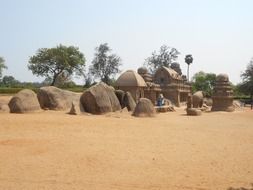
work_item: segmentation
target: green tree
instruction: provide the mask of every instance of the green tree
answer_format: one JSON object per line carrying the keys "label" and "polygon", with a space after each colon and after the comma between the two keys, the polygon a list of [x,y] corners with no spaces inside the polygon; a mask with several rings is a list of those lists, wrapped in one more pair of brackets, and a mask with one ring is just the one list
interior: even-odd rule
{"label": "green tree", "polygon": [[0,57],[0,79],[2,77],[2,73],[3,69],[7,69],[7,65],[6,67],[4,58]]}
{"label": "green tree", "polygon": [[104,82],[108,84],[110,84],[113,79],[114,75],[120,72],[119,68],[121,65],[121,58],[115,54],[109,54],[111,51],[107,43],[105,43],[95,48],[95,53],[93,61],[92,59],[92,64],[89,69],[90,74],[94,76],[94,78],[97,78]]}
{"label": "green tree", "polygon": [[241,76],[243,80],[244,81],[240,84],[239,85],[239,91],[246,95],[250,95],[252,100],[253,96],[253,58],[252,58],[246,69],[241,75]]}
{"label": "green tree", "polygon": [[20,86],[20,82],[17,80],[12,76],[4,76],[2,79],[2,85],[5,87],[16,87]]}
{"label": "green tree", "polygon": [[30,70],[36,75],[38,76],[42,76],[53,79],[52,80],[51,85],[55,85],[57,78],[61,76],[64,73],[69,76],[73,75],[75,72],[75,74],[80,76],[84,75],[85,59],[84,55],[79,50],[77,47],[71,46],[68,47],[63,45],[59,45],[59,46],[52,48],[41,48],[37,51],[36,55],[32,56],[29,61],[28,68]]}
{"label": "green tree", "polygon": [[173,62],[176,62],[180,53],[176,48],[172,48],[168,46],[164,45],[160,47],[159,53],[155,52],[157,51],[152,52],[152,55],[146,59],[144,64],[145,64],[151,73],[154,73],[158,68],[163,66],[168,67],[170,67]]}
{"label": "green tree", "polygon": [[203,91],[207,96],[211,96],[212,94],[216,79],[216,75],[212,73],[206,73],[202,71],[201,71],[197,73],[193,76],[192,86],[193,90],[193,92],[199,91]]}
{"label": "green tree", "polygon": [[170,67],[174,70],[180,75],[182,75],[182,71],[180,67],[180,64],[176,62],[173,63],[172,62]]}
{"label": "green tree", "polygon": [[[59,74],[54,83],[54,86],[61,87],[63,87],[69,83],[70,83],[74,82],[71,80],[71,76],[67,73],[65,72],[61,72],[63,73]],[[52,77],[48,77],[42,82],[46,85],[48,85],[52,84],[53,79]]]}

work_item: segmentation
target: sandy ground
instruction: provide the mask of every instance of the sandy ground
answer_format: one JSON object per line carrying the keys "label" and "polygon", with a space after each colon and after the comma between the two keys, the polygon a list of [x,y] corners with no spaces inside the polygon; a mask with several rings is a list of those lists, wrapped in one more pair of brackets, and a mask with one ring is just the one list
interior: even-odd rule
{"label": "sandy ground", "polygon": [[[113,113],[101,116],[89,116],[85,115],[73,116],[60,112],[46,111],[30,114],[16,114],[0,113],[0,190],[7,190],[101,190],[136,190],[140,189],[155,190],[164,190],[170,189],[174,190],[189,189],[203,190],[214,189],[226,189],[230,187],[249,187],[253,180],[253,111],[247,109],[230,113],[221,112],[211,113],[206,113],[198,117],[187,117],[183,109],[179,109],[175,112],[158,114],[156,118],[136,118],[127,113]],[[8,101],[9,97],[0,97],[1,101]]]}

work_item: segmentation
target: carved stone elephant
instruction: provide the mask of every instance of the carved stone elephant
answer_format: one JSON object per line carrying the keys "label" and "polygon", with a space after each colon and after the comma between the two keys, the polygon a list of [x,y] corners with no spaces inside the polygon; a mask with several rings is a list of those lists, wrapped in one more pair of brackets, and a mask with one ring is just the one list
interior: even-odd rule
{"label": "carved stone elephant", "polygon": [[194,108],[201,108],[203,105],[204,96],[202,91],[198,91],[194,93],[192,97],[193,107]]}

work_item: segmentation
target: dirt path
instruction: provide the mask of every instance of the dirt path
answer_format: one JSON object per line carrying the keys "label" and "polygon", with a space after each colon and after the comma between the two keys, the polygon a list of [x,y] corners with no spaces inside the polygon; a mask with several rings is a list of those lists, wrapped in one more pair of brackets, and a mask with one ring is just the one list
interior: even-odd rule
{"label": "dirt path", "polygon": [[129,113],[119,114],[108,114],[104,116],[73,116],[60,112],[49,111],[40,113],[28,114],[0,114],[0,189],[7,190],[44,190],[51,189],[58,190],[80,189],[123,190],[136,189],[163,190],[171,189],[175,190],[188,189],[206,190],[211,189],[226,189],[230,187],[248,187],[253,181],[253,111],[248,110],[231,113],[206,113],[199,117],[187,117],[181,108],[178,112],[158,114],[156,118],[134,118]]}

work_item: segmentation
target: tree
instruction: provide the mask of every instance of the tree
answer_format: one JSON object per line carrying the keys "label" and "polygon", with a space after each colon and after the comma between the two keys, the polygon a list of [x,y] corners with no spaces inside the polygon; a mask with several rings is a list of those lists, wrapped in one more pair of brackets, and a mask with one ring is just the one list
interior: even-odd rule
{"label": "tree", "polygon": [[151,73],[154,73],[158,68],[163,66],[168,67],[170,67],[172,63],[176,61],[180,53],[176,48],[172,48],[165,45],[164,45],[160,47],[159,53],[158,55],[156,51],[152,52],[152,55],[146,59],[144,64],[146,65]]}
{"label": "tree", "polygon": [[186,55],[185,60],[185,61],[188,66],[187,71],[187,76],[189,82],[189,65],[192,64],[193,60],[193,59],[192,55],[188,54],[190,55]]}
{"label": "tree", "polygon": [[174,70],[180,75],[182,75],[182,70],[181,72],[180,64],[176,62],[173,63],[172,62],[170,67]]}
{"label": "tree", "polygon": [[6,67],[4,58],[0,57],[0,79],[2,77],[2,73],[3,69],[7,69],[7,65]]}
{"label": "tree", "polygon": [[29,61],[28,69],[32,71],[34,75],[47,77],[52,79],[52,81],[51,85],[55,85],[57,78],[63,74],[64,73],[70,76],[75,73],[77,75],[84,75],[85,59],[84,55],[79,50],[77,47],[71,46],[68,47],[63,45],[60,45],[54,48],[41,48],[37,51],[36,55],[32,56]]}
{"label": "tree", "polygon": [[17,80],[12,76],[4,76],[2,80],[2,85],[5,87],[16,87],[20,85],[20,82]]}
{"label": "tree", "polygon": [[206,73],[202,71],[201,71],[197,73],[193,76],[193,82],[192,87],[194,92],[199,91],[203,91],[207,96],[211,96],[213,92],[213,90],[215,83],[216,79],[216,75],[212,73]]}
{"label": "tree", "polygon": [[92,63],[92,64],[90,68],[89,69],[90,74],[94,76],[94,78],[98,78],[102,81],[108,84],[111,82],[114,75],[120,72],[119,68],[121,64],[121,58],[119,57],[115,54],[108,54],[112,51],[111,50],[106,42],[98,47],[95,48],[94,60],[93,58]]}
{"label": "tree", "polygon": [[241,75],[241,76],[243,80],[243,81],[239,86],[239,90],[245,94],[246,95],[250,95],[252,100],[253,96],[253,58],[252,58],[246,69]]}
{"label": "tree", "polygon": [[[67,73],[65,72],[61,72],[63,73],[59,74],[54,83],[54,86],[60,87],[64,87],[67,83],[72,82],[71,80],[71,76]],[[42,82],[46,85],[48,85],[52,84],[53,79],[52,77],[48,77]]]}

